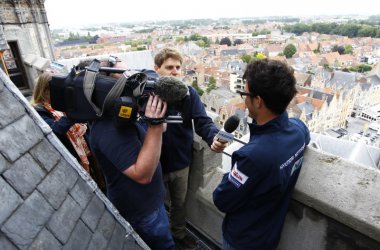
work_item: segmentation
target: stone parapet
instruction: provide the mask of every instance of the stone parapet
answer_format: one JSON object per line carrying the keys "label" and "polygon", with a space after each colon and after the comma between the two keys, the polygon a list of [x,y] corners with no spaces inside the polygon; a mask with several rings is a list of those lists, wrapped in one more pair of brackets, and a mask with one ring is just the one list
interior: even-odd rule
{"label": "stone parapet", "polygon": [[[353,163],[338,157],[326,154],[313,148],[308,147],[302,169],[293,196],[286,219],[281,240],[279,244],[279,249],[380,249],[380,171]],[[189,223],[220,247],[222,242],[221,229],[223,214],[217,210],[212,201],[212,192],[219,183],[225,171],[221,167],[220,161],[221,155],[212,153],[204,142],[194,141],[194,161],[190,171],[190,185],[187,208]]]}

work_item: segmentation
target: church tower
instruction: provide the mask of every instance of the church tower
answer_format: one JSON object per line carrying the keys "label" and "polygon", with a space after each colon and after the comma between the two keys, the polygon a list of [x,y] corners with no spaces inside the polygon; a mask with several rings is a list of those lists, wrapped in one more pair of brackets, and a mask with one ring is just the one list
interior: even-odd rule
{"label": "church tower", "polygon": [[34,82],[39,73],[46,69],[54,59],[54,55],[48,22],[44,5],[45,0],[2,0],[0,3],[0,51],[1,67],[13,82],[21,91],[25,95],[29,95],[34,87]]}

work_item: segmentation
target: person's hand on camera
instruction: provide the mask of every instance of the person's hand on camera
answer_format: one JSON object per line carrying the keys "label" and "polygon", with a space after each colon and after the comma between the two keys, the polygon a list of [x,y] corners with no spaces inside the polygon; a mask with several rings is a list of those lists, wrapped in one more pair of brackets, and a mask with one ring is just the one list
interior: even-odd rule
{"label": "person's hand on camera", "polygon": [[[145,116],[148,118],[154,118],[152,119],[158,118],[164,118],[167,110],[167,103],[161,99],[158,95],[150,95],[145,109]],[[163,124],[154,125],[154,127],[162,126],[163,128],[163,133],[166,129],[166,123],[161,123]]]}

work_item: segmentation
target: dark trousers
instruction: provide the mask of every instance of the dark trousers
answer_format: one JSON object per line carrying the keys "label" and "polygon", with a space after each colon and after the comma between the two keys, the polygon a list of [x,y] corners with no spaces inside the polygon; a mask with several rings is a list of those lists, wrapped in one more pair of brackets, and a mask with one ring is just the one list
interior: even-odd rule
{"label": "dark trousers", "polygon": [[175,249],[175,243],[174,243],[170,229],[168,217],[163,202],[161,206],[150,214],[138,220],[132,220],[130,223],[134,229],[150,248],[153,250]]}

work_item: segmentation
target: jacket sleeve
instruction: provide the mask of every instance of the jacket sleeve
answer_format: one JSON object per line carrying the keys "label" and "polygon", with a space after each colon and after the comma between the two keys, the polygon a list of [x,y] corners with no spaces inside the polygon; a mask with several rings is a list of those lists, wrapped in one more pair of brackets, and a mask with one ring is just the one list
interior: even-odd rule
{"label": "jacket sleeve", "polygon": [[66,117],[61,117],[60,119],[56,121],[46,112],[42,112],[38,111],[39,114],[44,120],[52,129],[55,134],[58,135],[64,135],[70,128],[73,124],[71,120],[70,120]]}
{"label": "jacket sleeve", "polygon": [[219,131],[218,129],[212,120],[207,114],[205,110],[204,106],[199,97],[195,89],[190,86],[189,87],[190,94],[191,100],[191,118],[193,119],[195,132],[200,136],[201,136],[204,141],[205,141],[210,147],[212,143],[215,136],[218,132]]}
{"label": "jacket sleeve", "polygon": [[221,182],[213,192],[213,200],[216,207],[221,211],[225,213],[231,213],[238,210],[242,207],[248,202],[252,202],[248,200],[248,199],[257,187],[258,180],[256,179],[260,176],[255,176],[255,179],[246,172],[243,167],[248,167],[252,163],[247,159],[241,159],[234,165],[230,172],[225,174]]}

